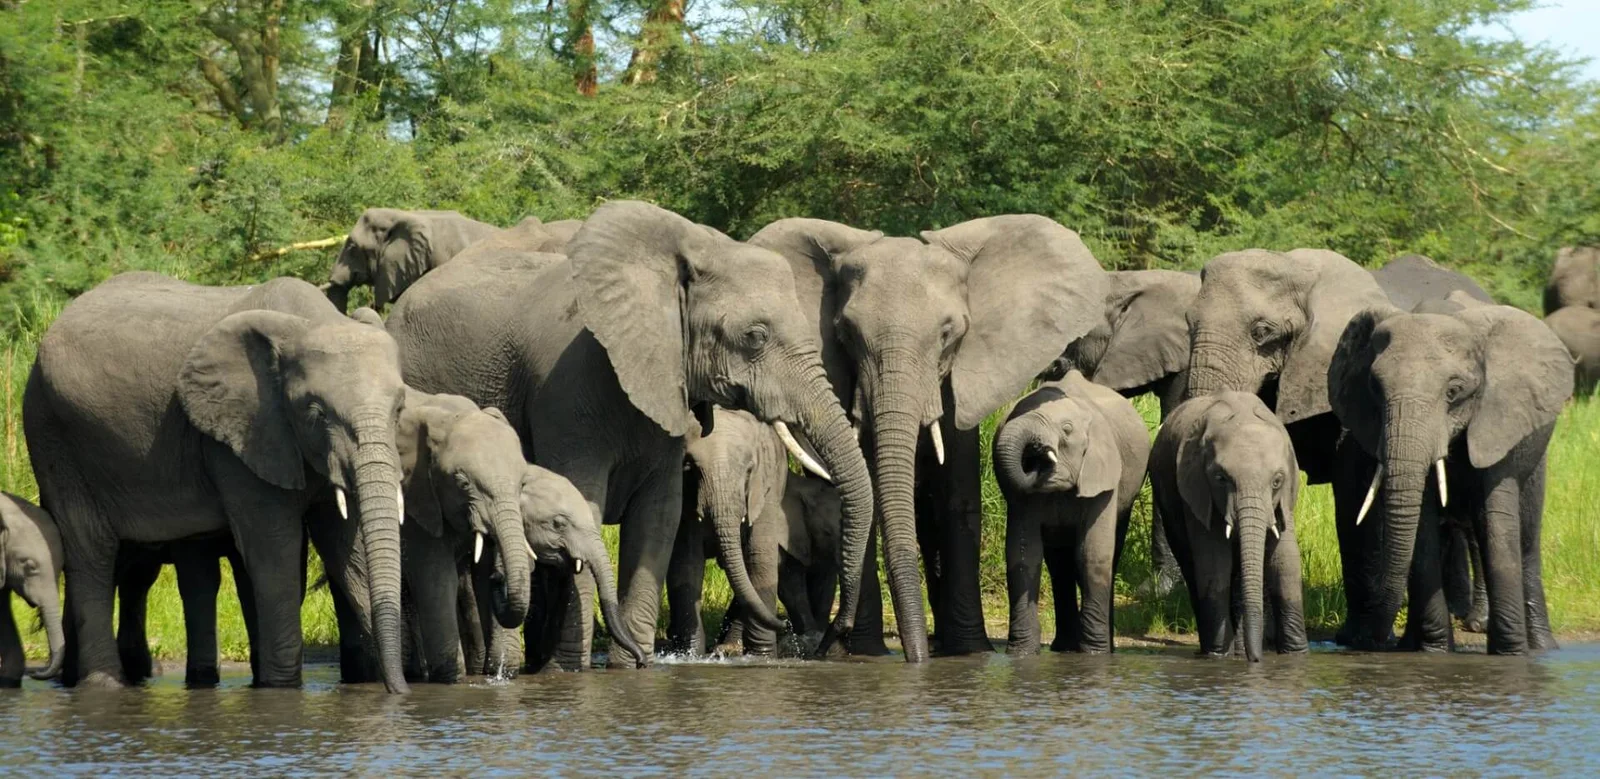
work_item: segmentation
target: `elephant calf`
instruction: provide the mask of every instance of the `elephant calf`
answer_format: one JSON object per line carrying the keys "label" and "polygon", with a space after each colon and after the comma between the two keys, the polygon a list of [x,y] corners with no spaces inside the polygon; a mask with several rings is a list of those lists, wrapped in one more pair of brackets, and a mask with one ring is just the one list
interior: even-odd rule
{"label": "elephant calf", "polygon": [[1042,561],[1049,565],[1054,589],[1058,630],[1051,649],[1097,653],[1112,651],[1114,577],[1133,503],[1146,472],[1149,449],[1148,429],[1129,401],[1113,390],[1092,383],[1074,369],[1060,381],[1045,384],[1021,400],[995,436],[993,449],[996,477],[1008,504],[1006,554],[1010,614],[1009,651],[1013,654],[1034,654],[1039,648],[1038,600]]}
{"label": "elephant calf", "polygon": [[[1307,648],[1302,598],[1300,560],[1294,529],[1294,510],[1298,489],[1298,466],[1288,432],[1270,409],[1255,394],[1224,392],[1184,402],[1168,417],[1151,447],[1150,468],[1153,496],[1189,590],[1204,655],[1224,655],[1231,651],[1236,630],[1242,622],[1246,657],[1254,663],[1261,659],[1264,630],[1264,595],[1272,598],[1276,649],[1281,653],[1305,652]],[[1235,602],[1243,602],[1243,614],[1235,613]],[[1235,581],[1244,590],[1236,601]]]}
{"label": "elephant calf", "polygon": [[39,609],[46,632],[50,652],[47,668],[28,673],[34,679],[50,679],[59,675],[63,665],[65,644],[62,613],[57,584],[64,565],[62,542],[54,520],[49,514],[26,500],[7,493],[0,493],[0,688],[19,687],[24,673],[25,658],[20,634],[12,616],[8,592],[15,593],[30,606]]}

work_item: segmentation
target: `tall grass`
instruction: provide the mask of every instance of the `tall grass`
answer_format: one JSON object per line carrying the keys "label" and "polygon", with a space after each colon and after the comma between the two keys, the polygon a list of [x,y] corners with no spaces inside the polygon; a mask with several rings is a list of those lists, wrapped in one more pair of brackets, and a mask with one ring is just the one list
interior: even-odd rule
{"label": "tall grass", "polygon": [[[1600,630],[1600,467],[1600,401],[1582,400],[1570,404],[1559,419],[1549,451],[1546,506],[1542,538],[1545,580],[1553,628],[1562,632]],[[0,341],[0,392],[4,414],[0,435],[0,489],[37,502],[38,491],[28,459],[21,421],[21,397],[40,337],[60,307],[37,300],[27,316],[17,312]],[[1150,492],[1146,483],[1137,501],[1118,577],[1116,627],[1120,636],[1155,636],[1193,631],[1193,617],[1181,587],[1165,598],[1151,599],[1135,594],[1152,573],[1149,552]],[[1302,489],[1297,514],[1308,624],[1314,635],[1331,633],[1342,618],[1344,602],[1330,488],[1322,485]],[[991,636],[1004,636],[1007,615],[1004,555],[1005,505],[994,479],[989,454],[993,431],[1010,409],[1001,409],[982,424],[983,482],[982,587]],[[173,570],[164,569],[150,596],[148,638],[157,657],[168,658],[184,655],[184,624]],[[224,585],[218,600],[219,640],[225,658],[247,660],[247,642],[230,574],[224,561]],[[329,647],[337,644],[337,628],[327,591],[313,589],[302,606],[302,622],[308,647]],[[703,604],[707,628],[715,631],[731,598],[731,589],[714,562],[708,562]],[[17,598],[11,604],[31,656],[42,656],[46,644],[33,615]],[[1054,632],[1049,583],[1041,588],[1041,616],[1047,636]],[[1146,397],[1134,401],[1153,433],[1159,413],[1154,399]],[[615,560],[618,529],[607,526],[604,535]],[[885,601],[885,626],[894,631],[892,607]],[[312,581],[322,568],[313,553]]]}

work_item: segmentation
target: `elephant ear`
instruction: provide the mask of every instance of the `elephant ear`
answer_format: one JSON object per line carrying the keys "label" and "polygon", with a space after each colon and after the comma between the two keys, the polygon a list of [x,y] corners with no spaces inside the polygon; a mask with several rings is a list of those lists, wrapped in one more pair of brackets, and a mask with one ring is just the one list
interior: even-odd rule
{"label": "elephant ear", "polygon": [[413,283],[429,270],[429,258],[431,250],[431,237],[429,223],[424,219],[407,217],[398,221],[390,229],[377,263],[373,278],[374,307],[380,307],[395,300]]}
{"label": "elephant ear", "polygon": [[976,219],[940,230],[922,232],[922,239],[970,263],[966,290],[970,323],[950,371],[957,429],[971,429],[990,413],[1018,395],[1030,381],[1054,361],[1071,342],[1089,332],[1103,316],[1108,284],[1105,274],[1078,234],[1041,215],[1007,215]]}
{"label": "elephant ear", "polygon": [[290,409],[282,387],[279,360],[282,345],[306,332],[310,323],[303,318],[273,311],[255,310],[235,313],[215,324],[193,345],[179,371],[177,392],[186,415],[199,431],[228,446],[260,479],[284,489],[302,489],[306,485],[304,457],[295,434]]}
{"label": "elephant ear", "polygon": [[1309,279],[1309,287],[1300,291],[1300,300],[1306,319],[1304,326],[1294,338],[1280,374],[1276,409],[1279,419],[1288,425],[1332,410],[1329,398],[1328,368],[1350,318],[1364,309],[1389,305],[1389,300],[1370,273],[1349,259],[1332,251],[1297,249],[1287,255],[1295,264],[1305,268]]}
{"label": "elephant ear", "polygon": [[433,403],[428,395],[408,389],[405,405],[399,416],[396,431],[396,446],[401,462],[406,518],[412,520],[430,536],[437,538],[443,534],[443,511],[437,489],[446,486],[438,483],[443,476],[435,473],[433,453],[437,444],[443,444],[443,435],[453,414]]}
{"label": "elephant ear", "polygon": [[1502,460],[1523,439],[1554,421],[1574,390],[1574,363],[1566,347],[1545,324],[1526,312],[1507,306],[1487,306],[1464,310],[1456,315],[1480,334],[1483,378],[1478,406],[1467,429],[1468,454],[1474,468],[1486,468]]}
{"label": "elephant ear", "polygon": [[1375,457],[1382,456],[1383,405],[1374,393],[1370,368],[1377,354],[1371,339],[1377,325],[1399,311],[1391,306],[1381,306],[1363,310],[1350,319],[1342,333],[1326,373],[1326,381],[1331,409],[1364,450]]}
{"label": "elephant ear", "polygon": [[684,295],[698,268],[705,268],[718,248],[733,242],[669,211],[638,201],[613,201],[601,206],[584,224],[567,248],[579,293],[577,297],[585,325],[605,349],[617,378],[633,405],[673,437],[683,436],[695,422],[689,403],[687,383]]}
{"label": "elephant ear", "polygon": [[1138,388],[1187,369],[1190,350],[1189,333],[1186,312],[1199,290],[1199,277],[1173,271],[1126,271],[1108,274],[1111,287],[1106,306],[1107,319],[1113,324],[1110,342],[1094,374],[1095,383],[1121,391]]}
{"label": "elephant ear", "polygon": [[747,495],[747,516],[753,521],[773,506],[781,506],[788,477],[787,456],[786,451],[774,430],[763,423],[756,422],[751,431],[757,440],[752,441],[754,461],[748,484]]}
{"label": "elephant ear", "polygon": [[[1082,497],[1092,497],[1115,489],[1121,480],[1122,460],[1114,429],[1110,423],[1097,412],[1093,412],[1087,433],[1088,439],[1083,460],[1076,482],[1077,494]],[[1094,406],[1091,402],[1084,400],[1086,406]]]}
{"label": "elephant ear", "polygon": [[385,329],[385,324],[381,316],[377,311],[370,307],[363,306],[358,308],[348,316],[358,322],[376,327],[380,329]]}
{"label": "elephant ear", "polygon": [[805,218],[788,218],[771,223],[750,238],[747,243],[775,252],[788,261],[793,272],[798,301],[802,312],[819,335],[823,364],[831,384],[847,412],[853,409],[855,375],[852,363],[835,333],[835,321],[842,305],[837,284],[838,259],[845,255],[883,239],[883,232],[862,230],[831,221]]}
{"label": "elephant ear", "polygon": [[1258,419],[1282,431],[1283,452],[1282,456],[1286,469],[1287,486],[1280,494],[1275,507],[1279,530],[1287,530],[1293,526],[1294,508],[1297,504],[1300,486],[1298,462],[1295,455],[1292,441],[1273,412],[1261,403],[1256,409],[1255,414]]}
{"label": "elephant ear", "polygon": [[1206,467],[1205,438],[1206,429],[1219,396],[1213,395],[1187,401],[1163,426],[1171,426],[1178,440],[1176,459],[1177,486],[1181,498],[1204,528],[1210,529],[1217,509],[1213,504],[1213,494]]}

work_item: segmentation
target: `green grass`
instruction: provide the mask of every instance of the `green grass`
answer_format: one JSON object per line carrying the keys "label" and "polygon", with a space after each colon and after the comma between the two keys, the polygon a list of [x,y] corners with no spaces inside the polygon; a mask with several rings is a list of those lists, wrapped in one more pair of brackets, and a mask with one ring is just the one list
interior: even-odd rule
{"label": "green grass", "polygon": [[[1600,469],[1600,402],[1586,400],[1569,404],[1557,425],[1549,453],[1546,510],[1542,537],[1546,588],[1554,629],[1564,633],[1600,631]],[[15,319],[9,336],[0,340],[0,396],[5,408],[0,434],[0,489],[37,501],[38,493],[29,464],[21,427],[21,397],[38,338],[58,309],[36,304],[37,317]],[[1342,618],[1343,596],[1330,490],[1326,485],[1303,488],[1296,514],[1302,553],[1308,623],[1314,634],[1331,632]],[[1147,483],[1138,499],[1118,577],[1117,631],[1119,636],[1156,636],[1193,631],[1193,618],[1181,589],[1165,599],[1150,601],[1135,597],[1135,589],[1149,577],[1150,494]],[[1004,636],[1007,613],[1004,574],[1004,505],[987,459],[993,430],[1010,409],[1001,409],[982,426],[984,462],[982,584],[991,636]],[[184,628],[174,573],[165,568],[151,595],[148,634],[156,657],[171,658],[184,655]],[[219,602],[219,640],[225,659],[247,660],[245,632],[227,568]],[[302,622],[309,647],[335,646],[337,633],[331,602],[325,590],[312,590],[302,607]],[[716,629],[732,593],[715,562],[708,562],[703,605],[706,626]],[[34,615],[16,598],[11,605],[32,657],[42,657],[45,644]],[[1044,584],[1041,614],[1046,636],[1054,634],[1048,583]],[[1158,408],[1151,397],[1135,401],[1152,429]],[[607,527],[604,535],[615,560],[617,528]],[[893,631],[892,608],[885,604],[886,626]],[[320,562],[313,557],[312,581],[320,572]]]}

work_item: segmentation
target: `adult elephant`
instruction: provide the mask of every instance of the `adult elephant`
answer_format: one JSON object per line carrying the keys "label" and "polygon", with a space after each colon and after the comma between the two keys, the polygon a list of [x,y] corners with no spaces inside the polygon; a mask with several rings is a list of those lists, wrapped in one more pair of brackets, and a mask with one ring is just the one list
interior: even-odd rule
{"label": "adult elephant", "polygon": [[1554,424],[1573,387],[1572,359],[1559,339],[1533,316],[1508,306],[1470,306],[1449,314],[1411,314],[1384,305],[1361,312],[1347,324],[1327,375],[1334,410],[1364,451],[1381,461],[1367,500],[1381,493],[1384,512],[1382,575],[1376,607],[1366,628],[1368,641],[1383,643],[1403,602],[1410,596],[1406,646],[1443,651],[1451,646],[1450,622],[1441,583],[1442,539],[1439,510],[1459,501],[1469,515],[1483,551],[1489,600],[1488,650],[1495,654],[1517,654],[1553,646],[1544,596],[1539,543],[1542,520],[1546,451]]}
{"label": "adult elephant", "polygon": [[1600,247],[1582,246],[1578,247],[1564,247],[1559,250],[1544,293],[1544,312],[1546,316],[1564,307],[1583,307],[1600,309]]}
{"label": "adult elephant", "polygon": [[[364,628],[374,634],[388,690],[405,692],[400,649],[400,476],[394,424],[405,400],[395,343],[383,332],[340,316],[316,288],[294,278],[249,287],[220,288],[192,285],[152,273],[128,273],[113,278],[70,303],[42,338],[24,397],[24,427],[44,506],[57,520],[66,553],[68,624],[76,639],[78,662],[67,670],[75,681],[97,685],[120,684],[120,662],[112,631],[114,569],[120,542],[160,543],[227,531],[235,540],[252,585],[259,630],[257,686],[298,686],[301,676],[304,523],[312,508],[342,499],[357,520],[352,542],[360,546],[365,565],[329,570],[362,596]],[[340,559],[351,550],[323,549],[325,559]]]}
{"label": "adult elephant", "polygon": [[[764,423],[781,423],[812,440],[840,489],[846,509],[843,555],[853,573],[840,584],[846,604],[836,626],[850,628],[871,519],[872,487],[854,434],[827,381],[814,331],[798,308],[791,274],[782,259],[647,203],[612,201],[589,217],[562,255],[515,252],[483,254],[451,263],[421,280],[396,307],[387,325],[400,344],[405,379],[419,390],[462,394],[482,406],[499,408],[517,430],[529,459],[573,481],[599,521],[621,525],[621,626],[641,647],[653,646],[660,596],[680,517],[685,434],[697,423],[706,433],[713,404],[749,411]],[[565,620],[557,659],[565,668],[587,665],[591,591],[550,614]],[[542,569],[541,588],[571,586],[571,577]],[[613,666],[649,661],[625,649],[610,656]]]}
{"label": "adult elephant", "polygon": [[1575,361],[1575,394],[1579,397],[1587,397],[1593,394],[1600,381],[1600,311],[1594,308],[1569,306],[1547,315],[1544,321],[1568,349]]}
{"label": "adult elephant", "polygon": [[1426,301],[1439,301],[1448,298],[1454,293],[1464,293],[1469,299],[1490,304],[1494,303],[1493,298],[1469,276],[1443,267],[1426,256],[1415,254],[1405,254],[1394,259],[1371,273],[1392,304],[1403,311],[1411,311]]}
{"label": "adult elephant", "polygon": [[[916,559],[920,542],[942,653],[993,651],[985,630],[979,587],[978,554],[981,519],[978,425],[986,416],[1013,399],[1073,341],[1088,332],[1100,316],[1108,287],[1104,272],[1075,232],[1038,215],[1008,215],[978,219],[921,234],[921,239],[893,237],[817,219],[784,219],[766,226],[749,240],[789,259],[804,314],[821,337],[823,361],[837,396],[861,427],[863,448],[869,452],[878,493],[888,578],[906,661],[919,662],[928,658],[929,646]],[[883,653],[880,601],[875,569],[867,571],[852,650]],[[919,453],[924,476],[918,493]]]}
{"label": "adult elephant", "polygon": [[25,656],[20,634],[13,618],[9,593],[15,593],[28,605],[38,610],[47,637],[49,657],[46,667],[27,673],[34,679],[53,679],[60,674],[64,661],[65,637],[58,584],[64,561],[59,531],[52,517],[32,503],[8,493],[0,493],[0,688],[19,687],[24,674]]}
{"label": "adult elephant", "polygon": [[420,277],[448,261],[468,245],[500,233],[502,228],[465,217],[456,211],[410,211],[386,208],[370,208],[364,211],[352,228],[330,273],[326,289],[327,296],[342,313],[347,309],[349,291],[355,287],[369,285],[373,288],[373,308],[379,308],[395,300]]}
{"label": "adult elephant", "polygon": [[1198,397],[1229,390],[1258,394],[1283,422],[1294,445],[1297,463],[1311,484],[1333,482],[1336,507],[1336,519],[1347,604],[1346,619],[1337,639],[1349,644],[1376,604],[1369,583],[1376,580],[1375,560],[1363,550],[1379,549],[1378,522],[1358,527],[1354,518],[1377,463],[1352,444],[1341,440],[1341,425],[1328,400],[1328,368],[1347,322],[1365,308],[1389,305],[1389,300],[1370,272],[1332,251],[1300,249],[1284,253],[1256,249],[1222,254],[1208,262],[1202,272],[1202,286],[1189,313],[1191,340],[1188,397]]}

